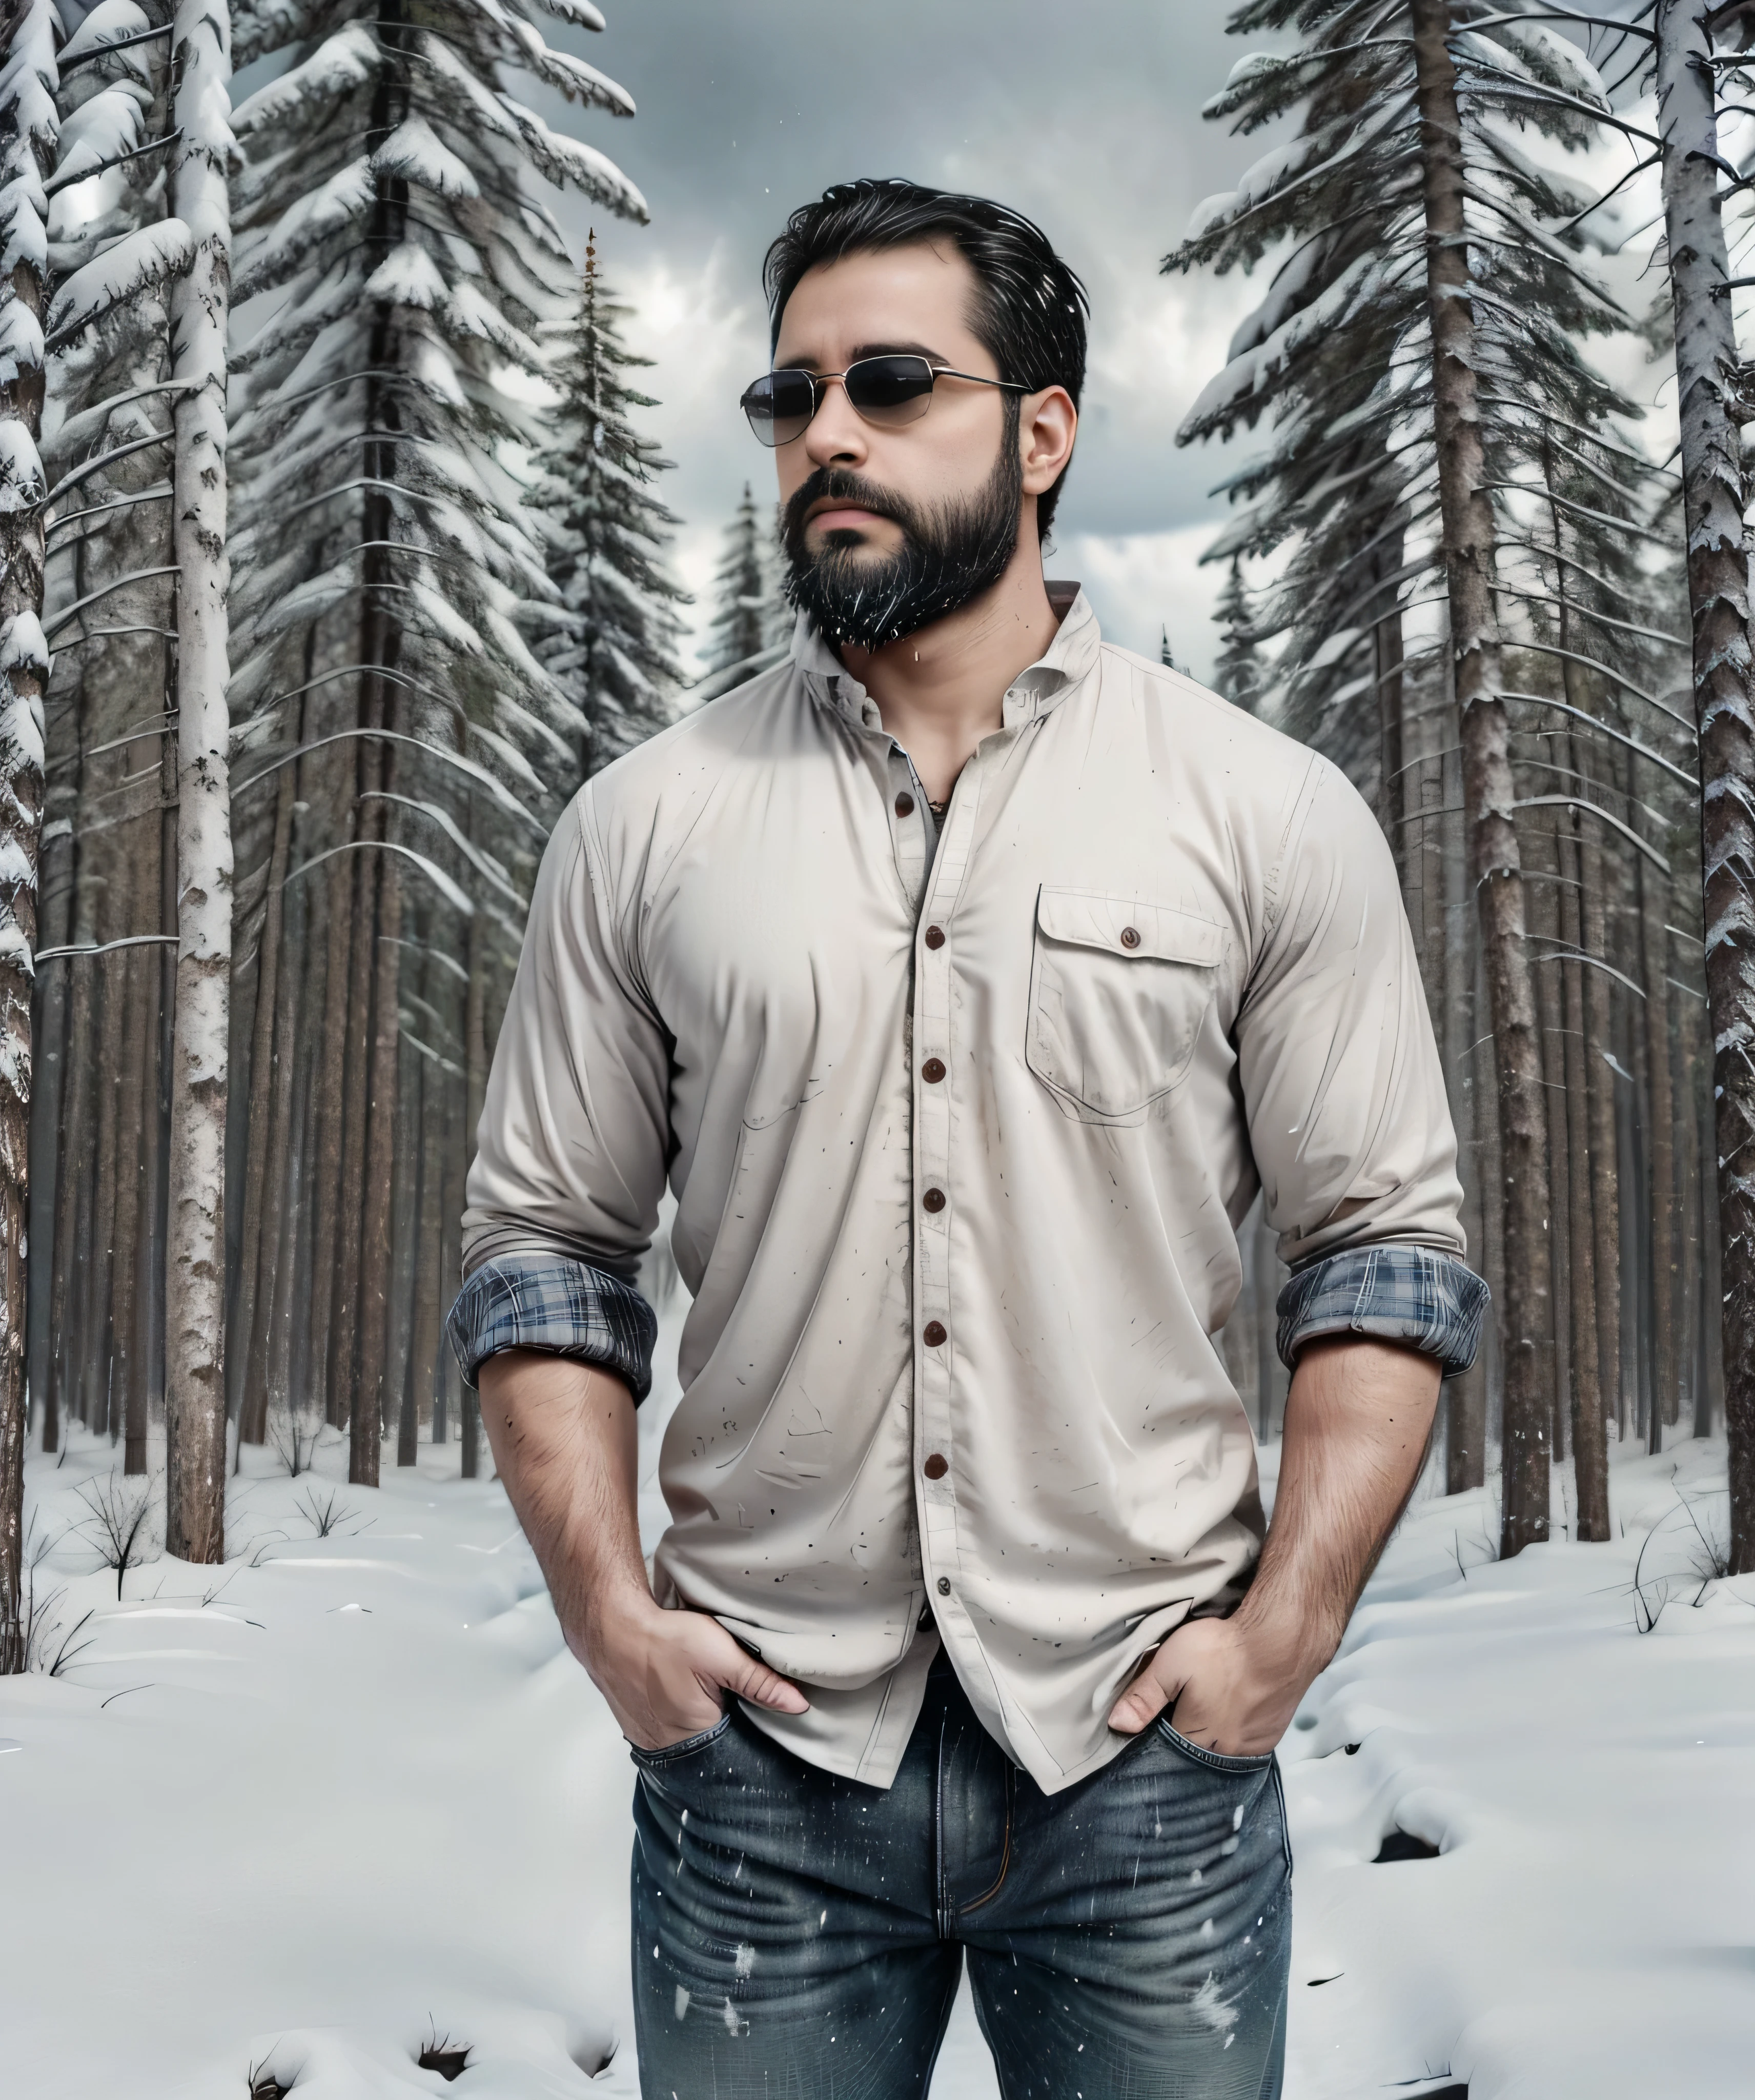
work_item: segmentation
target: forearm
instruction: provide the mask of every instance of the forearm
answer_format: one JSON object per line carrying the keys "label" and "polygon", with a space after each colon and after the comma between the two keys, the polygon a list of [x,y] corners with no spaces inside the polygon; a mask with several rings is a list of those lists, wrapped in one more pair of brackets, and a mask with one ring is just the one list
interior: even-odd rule
{"label": "forearm", "polygon": [[1360,1592],[1418,1480],[1431,1436],[1440,1386],[1440,1367],[1432,1358],[1396,1345],[1360,1339],[1334,1339],[1311,1343],[1299,1356],[1287,1401],[1280,1473],[1272,1517],[1255,1581],[1235,1616],[1238,1631],[1271,1639],[1310,1680],[1335,1652]]}
{"label": "forearm", "polygon": [[1135,1733],[1171,1705],[1178,1731],[1206,1747],[1246,1755],[1266,1753],[1279,1739],[1304,1692],[1334,1653],[1362,1587],[1418,1480],[1434,1416],[1441,1373],[1435,1360],[1394,1344],[1351,1336],[1311,1342],[1300,1354],[1289,1396],[1276,1507],[1256,1576],[1238,1610],[1229,1617],[1188,1620],[1168,1637],[1117,1701],[1109,1723],[1121,1732]]}
{"label": "forearm", "polygon": [[501,1481],[545,1574],[560,1623],[573,1650],[589,1665],[596,1630],[607,1612],[652,1605],[640,1546],[637,1510],[637,1437],[635,1406],[627,1386],[607,1370],[550,1354],[514,1349],[487,1359],[479,1372],[482,1417]]}
{"label": "forearm", "polygon": [[483,1361],[479,1374],[482,1414],[503,1485],[540,1564],[568,1646],[594,1680],[628,1739],[648,1749],[680,1740],[717,1720],[725,1690],[780,1712],[802,1713],[808,1705],[800,1691],[742,1648],[713,1617],[690,1610],[661,1610],[652,1595],[638,1540],[636,1411],[628,1386],[601,1368],[533,1351],[508,1350]]}

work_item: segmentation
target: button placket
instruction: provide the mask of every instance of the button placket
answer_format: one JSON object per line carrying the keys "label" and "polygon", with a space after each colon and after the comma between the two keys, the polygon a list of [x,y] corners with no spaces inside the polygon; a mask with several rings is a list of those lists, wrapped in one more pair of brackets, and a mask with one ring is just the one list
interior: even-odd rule
{"label": "button placket", "polygon": [[968,859],[979,790],[980,758],[972,757],[958,782],[938,840],[916,946],[911,1057],[915,1167],[915,1314],[917,1333],[915,1430],[916,1483],[924,1576],[936,1599],[950,1599],[959,1565],[956,1509],[957,1449],[953,1428],[949,1250],[956,1201],[951,1157],[954,1094],[950,984],[955,954],[954,914]]}
{"label": "button placket", "polygon": [[911,760],[902,748],[891,739],[886,769],[889,818],[897,869],[912,909],[919,911],[927,869],[927,814],[922,805],[917,778]]}

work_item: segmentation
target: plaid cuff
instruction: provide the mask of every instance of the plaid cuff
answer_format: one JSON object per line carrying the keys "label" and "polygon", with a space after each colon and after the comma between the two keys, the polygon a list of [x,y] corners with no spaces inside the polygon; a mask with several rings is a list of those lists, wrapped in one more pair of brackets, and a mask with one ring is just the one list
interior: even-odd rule
{"label": "plaid cuff", "polygon": [[1403,1341],[1439,1360],[1447,1379],[1468,1370],[1474,1361],[1490,1295],[1487,1284],[1453,1255],[1418,1245],[1384,1244],[1343,1251],[1316,1262],[1293,1277],[1278,1295],[1277,1342],[1279,1356],[1290,1370],[1303,1343],[1320,1336],[1351,1333]]}
{"label": "plaid cuff", "polygon": [[488,1357],[514,1348],[544,1351],[606,1368],[628,1384],[637,1405],[649,1394],[657,1322],[651,1308],[635,1289],[602,1270],[561,1255],[534,1253],[488,1261],[468,1277],[447,1318],[447,1332],[466,1383],[474,1388],[478,1367]]}

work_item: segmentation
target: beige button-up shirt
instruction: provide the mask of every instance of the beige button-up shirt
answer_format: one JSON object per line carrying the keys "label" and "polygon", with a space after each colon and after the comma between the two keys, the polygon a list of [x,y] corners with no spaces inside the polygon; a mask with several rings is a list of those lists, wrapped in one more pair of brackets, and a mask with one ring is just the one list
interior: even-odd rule
{"label": "beige button-up shirt", "polygon": [[748,1710],[758,1725],[816,1764],[882,1786],[893,1778],[941,1641],[984,1723],[1049,1793],[1093,1772],[1123,1746],[1105,1715],[1142,1656],[1193,1610],[1224,1608],[1249,1577],[1264,1531],[1250,1425],[1215,1344],[1241,1283],[1237,1229],[1259,1185],[1289,1264],[1386,1245],[1461,1255],[1454,1134],[1391,856],[1369,810],[1333,765],[1172,671],[1105,644],[1082,594],[959,777],[939,836],[912,765],[858,682],[802,627],[792,661],[686,718],[589,781],[547,850],[495,1060],[465,1213],[465,1268],[477,1281],[539,1258],[630,1279],[668,1180],[678,1204],[673,1249],[692,1297],[660,1477],[672,1521],[655,1554],[659,1596],[711,1612],[811,1699],[803,1718]]}

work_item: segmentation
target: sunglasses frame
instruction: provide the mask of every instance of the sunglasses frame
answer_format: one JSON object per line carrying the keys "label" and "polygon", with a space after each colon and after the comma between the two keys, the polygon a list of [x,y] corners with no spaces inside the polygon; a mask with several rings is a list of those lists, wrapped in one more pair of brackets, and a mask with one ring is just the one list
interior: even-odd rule
{"label": "sunglasses frame", "polygon": [[[766,449],[777,450],[803,436],[821,407],[827,386],[838,381],[845,390],[847,378],[862,366],[901,358],[916,358],[915,353],[878,353],[857,360],[840,373],[817,373],[801,367],[774,368],[762,377],[772,380],[783,372],[803,377],[811,389],[811,409],[800,429],[786,439],[764,436],[749,404],[749,397],[760,380],[747,387],[739,402],[753,434]],[[916,360],[929,373],[929,383],[924,393],[926,408],[910,421],[920,420],[930,406],[938,377],[947,377],[1021,395],[1032,390],[1021,385],[971,374],[933,364],[923,355]],[[855,413],[875,428],[906,427],[874,422],[849,395]],[[766,418],[771,433],[774,419]]]}

